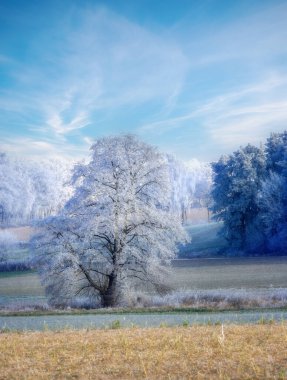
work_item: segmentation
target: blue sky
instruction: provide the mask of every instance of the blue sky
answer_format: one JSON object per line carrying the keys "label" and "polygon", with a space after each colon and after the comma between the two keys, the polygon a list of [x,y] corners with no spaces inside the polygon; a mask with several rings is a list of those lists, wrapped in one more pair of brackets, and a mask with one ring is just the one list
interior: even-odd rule
{"label": "blue sky", "polygon": [[166,151],[186,160],[197,158],[204,161],[217,160],[221,154],[227,154],[247,143],[261,144],[271,132],[280,132],[287,128],[287,1],[249,0],[225,1],[221,0],[157,1],[145,0],[83,1],[26,1],[0,0],[0,126],[1,150],[24,156],[72,157],[76,159],[86,155],[93,139],[106,135],[131,132]]}

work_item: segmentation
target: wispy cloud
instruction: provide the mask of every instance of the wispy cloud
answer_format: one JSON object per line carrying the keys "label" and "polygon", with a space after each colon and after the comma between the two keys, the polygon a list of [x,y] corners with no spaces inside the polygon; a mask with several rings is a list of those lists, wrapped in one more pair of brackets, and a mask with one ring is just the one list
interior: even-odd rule
{"label": "wispy cloud", "polygon": [[52,159],[63,159],[75,161],[79,160],[87,156],[87,149],[86,144],[81,143],[79,144],[68,144],[65,142],[50,140],[39,140],[33,137],[22,137],[12,136],[9,138],[2,138],[1,143],[1,152],[8,152],[20,157],[25,158],[25,157],[37,159],[42,156],[43,157],[48,157]]}
{"label": "wispy cloud", "polygon": [[[190,64],[188,77],[179,97],[180,101],[166,117],[157,116],[140,125],[138,131],[143,136],[148,134],[159,140],[169,140],[169,147],[175,144],[175,136],[182,140],[175,149],[180,152],[197,155],[204,146],[206,156],[213,158],[225,152],[229,152],[241,145],[263,141],[272,131],[277,132],[287,127],[287,69],[286,65],[287,47],[285,42],[287,37],[287,4],[278,2],[270,6],[221,24],[215,22],[211,27],[201,25],[199,38],[198,29],[190,27],[190,33],[186,32],[189,26],[185,24],[177,26],[177,32],[183,48],[184,53],[188,56]],[[190,144],[190,148],[187,147],[187,140]],[[197,136],[201,136],[202,140],[198,140]],[[173,139],[167,138],[174,135]]]}
{"label": "wispy cloud", "polygon": [[235,91],[224,93],[199,104],[195,103],[188,104],[182,114],[169,118],[142,125],[139,129],[139,133],[144,136],[147,132],[159,138],[176,130],[178,135],[187,134],[189,129],[191,133],[195,125],[199,125],[207,141],[202,142],[211,146],[211,151],[216,150],[220,153],[227,152],[247,143],[259,144],[269,135],[271,131],[280,131],[286,127],[287,119],[287,76],[271,75],[271,77],[259,83],[253,83]]}
{"label": "wispy cloud", "polygon": [[[287,86],[287,76],[271,75],[270,78],[258,83],[253,83],[233,91],[220,94],[199,104],[197,103],[190,103],[184,106],[189,111],[177,116],[157,121],[140,126],[138,130],[144,132],[154,130],[159,134],[163,133],[173,128],[181,128],[181,122],[191,120],[200,117],[207,117],[210,115],[214,116],[216,113],[216,119],[222,119],[233,116],[237,116],[243,113],[248,113],[257,112],[258,108],[254,106],[254,102],[260,101],[260,96],[264,95],[270,97],[275,96],[281,98],[282,95],[279,90]],[[248,107],[237,106],[243,101],[250,102]],[[269,107],[268,103],[261,106],[263,112],[265,105],[267,113],[270,107]]]}
{"label": "wispy cloud", "polygon": [[[198,139],[203,137],[207,153],[217,150],[218,154],[250,141],[254,142],[268,135],[270,131],[280,129],[287,120],[287,70],[286,63],[287,49],[286,4],[280,2],[255,9],[249,14],[218,22],[207,19],[199,26],[194,26],[188,19],[188,24],[180,23],[172,29],[154,26],[149,28],[147,23],[132,21],[106,8],[95,7],[91,4],[84,7],[75,4],[67,9],[65,16],[53,19],[50,27],[45,29],[44,36],[40,34],[27,42],[28,59],[0,55],[0,61],[7,72],[7,82],[0,90],[0,123],[4,147],[24,152],[44,152],[51,154],[66,154],[83,152],[95,137],[117,130],[135,131],[151,142],[176,153],[181,153],[183,147],[190,156],[196,156],[199,151]],[[188,144],[197,133],[198,138],[191,149]],[[127,130],[119,123],[128,123]]]}
{"label": "wispy cloud", "polygon": [[[226,20],[225,22],[213,20],[212,25],[203,25],[200,30],[200,38],[199,38],[197,29],[190,28],[190,33],[185,33],[185,51],[191,59],[191,63],[192,67],[205,67],[209,65],[221,64],[225,62],[241,62],[248,67],[254,66],[255,69],[261,70],[275,63],[274,60],[279,56],[283,57],[287,50],[286,40],[287,36],[286,20],[287,14],[287,5],[285,1],[275,2],[259,6],[258,9],[254,9],[230,20]],[[184,29],[188,29],[188,25],[184,25]]]}
{"label": "wispy cloud", "polygon": [[[11,101],[14,95],[25,92],[29,99],[34,98],[37,104],[38,110],[42,115],[44,124],[57,134],[63,135],[75,130],[84,128],[92,121],[96,121],[95,113],[100,110],[107,110],[127,105],[138,104],[158,99],[163,103],[167,102],[171,106],[171,96],[182,83],[187,67],[187,62],[183,54],[176,45],[137,25],[104,9],[99,10],[92,8],[82,10],[77,9],[77,14],[71,14],[71,18],[66,18],[62,25],[57,25],[63,38],[49,46],[37,46],[38,61],[27,65],[17,65],[15,76],[16,80],[14,94],[12,90],[10,99],[2,99],[2,105],[8,102],[11,110],[18,111],[20,106],[25,111],[29,105],[27,101],[21,102],[18,96],[18,102]],[[78,27],[74,26],[76,17]]]}

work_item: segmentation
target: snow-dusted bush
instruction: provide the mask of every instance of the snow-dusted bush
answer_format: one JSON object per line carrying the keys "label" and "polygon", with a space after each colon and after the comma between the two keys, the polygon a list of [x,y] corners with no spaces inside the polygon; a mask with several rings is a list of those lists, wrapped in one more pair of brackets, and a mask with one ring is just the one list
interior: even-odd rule
{"label": "snow-dusted bush", "polygon": [[38,311],[48,311],[55,310],[44,300],[34,300],[36,301],[22,299],[24,300],[17,300],[13,302],[1,306],[1,310],[6,311],[12,312],[16,312],[21,311],[21,312]]}

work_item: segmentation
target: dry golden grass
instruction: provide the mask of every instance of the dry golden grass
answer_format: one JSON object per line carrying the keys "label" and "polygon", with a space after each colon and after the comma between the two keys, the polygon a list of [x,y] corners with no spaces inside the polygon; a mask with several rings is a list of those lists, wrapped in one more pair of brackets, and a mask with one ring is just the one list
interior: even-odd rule
{"label": "dry golden grass", "polygon": [[274,324],[270,325],[225,325],[222,333],[222,326],[202,326],[167,328],[157,328],[143,329],[139,328],[110,330],[83,330],[75,331],[45,332],[4,333],[0,335],[0,379],[7,379],[192,379],[287,379],[287,324]]}

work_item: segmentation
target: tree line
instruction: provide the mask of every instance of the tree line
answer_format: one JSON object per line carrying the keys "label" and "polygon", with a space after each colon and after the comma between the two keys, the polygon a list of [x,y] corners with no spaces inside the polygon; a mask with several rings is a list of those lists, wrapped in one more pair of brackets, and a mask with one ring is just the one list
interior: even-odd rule
{"label": "tree line", "polygon": [[66,186],[70,178],[72,165],[64,161],[51,159],[38,161],[25,159],[21,160],[9,155],[0,152],[0,227],[25,225],[36,219],[43,218],[55,214],[60,210],[71,195],[71,187]]}
{"label": "tree line", "polygon": [[[71,181],[72,170],[76,162],[56,159],[37,160],[21,160],[1,152],[0,155],[0,227],[27,225],[38,219],[42,219],[49,216],[56,215],[65,204],[72,194],[73,188]],[[211,169],[209,164],[203,163],[196,160],[190,163],[185,163],[170,155],[165,155],[172,189],[171,192],[171,207],[175,213],[179,213],[185,222],[188,212],[193,207],[200,207],[206,204],[211,185]]]}
{"label": "tree line", "polygon": [[213,175],[213,187],[211,192],[212,204],[210,208],[214,215],[214,219],[223,221],[223,227],[221,233],[228,242],[231,251],[266,253],[285,253],[287,246],[287,130],[282,133],[272,133],[263,147],[258,147],[249,144],[227,156],[223,156],[216,162],[212,163]]}

